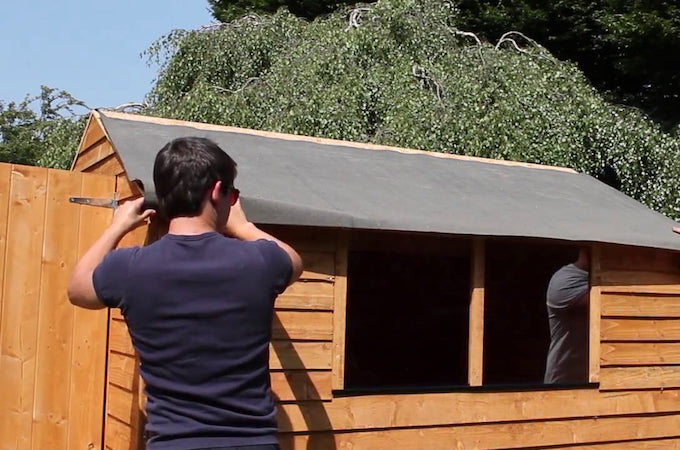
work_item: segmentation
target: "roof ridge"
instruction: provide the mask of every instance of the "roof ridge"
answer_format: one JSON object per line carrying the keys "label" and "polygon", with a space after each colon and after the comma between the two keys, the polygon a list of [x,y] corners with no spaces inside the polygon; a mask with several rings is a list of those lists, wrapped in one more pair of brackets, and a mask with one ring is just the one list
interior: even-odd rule
{"label": "roof ridge", "polygon": [[260,136],[270,138],[311,142],[324,145],[330,145],[396,152],[404,154],[421,154],[441,158],[501,165],[522,167],[545,170],[551,170],[572,173],[579,173],[573,169],[565,167],[544,165],[534,163],[520,162],[445,153],[383,145],[317,137],[236,127],[156,117],[137,114],[124,113],[108,110],[95,109],[91,112],[96,115],[101,114],[107,117],[124,120],[129,120],[164,125],[186,126],[207,131],[221,131]]}

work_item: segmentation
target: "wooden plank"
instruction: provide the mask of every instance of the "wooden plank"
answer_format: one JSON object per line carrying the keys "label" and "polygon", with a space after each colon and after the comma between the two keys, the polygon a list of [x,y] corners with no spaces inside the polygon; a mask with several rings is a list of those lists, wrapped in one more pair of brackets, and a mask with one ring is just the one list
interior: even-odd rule
{"label": "wooden plank", "polygon": [[405,450],[436,449],[509,449],[544,446],[553,446],[630,440],[635,439],[677,437],[680,424],[680,415],[669,415],[634,417],[594,418],[560,421],[487,424],[424,428],[383,430],[359,432],[314,434],[310,435],[284,435],[280,437],[282,449],[291,448],[340,448],[363,449],[386,449],[397,448]]}
{"label": "wooden plank", "polygon": [[98,141],[106,137],[104,130],[97,116],[91,114],[88,119],[87,125],[79,146],[79,154],[85,151],[95,144]]}
{"label": "wooden plank", "polygon": [[581,418],[670,413],[680,412],[680,390],[623,392],[600,392],[596,389],[556,389],[541,391],[440,393],[400,395],[376,395],[334,398],[332,402],[307,402],[279,405],[279,426],[281,432],[335,431],[413,427],[445,426],[499,422],[560,420]]}
{"label": "wooden plank", "polygon": [[315,296],[293,295],[284,293],[277,298],[275,304],[276,310],[294,309],[311,310],[332,311],[334,307],[334,297],[324,296]]}
{"label": "wooden plank", "polygon": [[133,437],[137,435],[137,430],[127,424],[125,424],[110,416],[107,418],[105,436],[106,448],[109,448],[113,450],[135,450],[144,448],[135,445]]}
{"label": "wooden plank", "polygon": [[628,285],[622,284],[620,285],[612,285],[602,286],[602,292],[612,294],[623,294],[627,293],[632,294],[654,294],[658,295],[671,294],[676,296],[680,295],[680,285],[674,284],[661,284],[653,285],[655,284],[644,285],[640,284]]}
{"label": "wooden plank", "polygon": [[676,285],[680,284],[680,273],[676,272],[669,273],[665,272],[655,272],[641,266],[638,270],[602,270],[601,275],[601,281],[604,286],[619,285]]}
{"label": "wooden plank", "polygon": [[603,270],[601,273],[601,283],[603,292],[624,292],[647,293],[680,293],[680,273],[666,273],[647,271],[621,271]]}
{"label": "wooden plank", "polygon": [[9,202],[10,194],[11,168],[11,164],[0,163],[0,325],[2,322],[2,309],[4,291],[3,287],[3,283],[5,271],[8,224]]}
{"label": "wooden plank", "polygon": [[680,343],[603,343],[601,346],[601,365],[646,365],[669,364],[680,364]]}
{"label": "wooden plank", "polygon": [[116,191],[119,200],[122,200],[140,197],[142,194],[136,184],[132,183],[128,178],[126,174],[120,174],[116,176]]}
{"label": "wooden plank", "polygon": [[287,288],[282,295],[289,296],[316,297],[326,297],[334,300],[334,283],[319,281],[298,281]]}
{"label": "wooden plank", "polygon": [[46,448],[66,448],[68,439],[69,411],[69,389],[55,389],[55,387],[69,386],[73,327],[73,308],[67,297],[67,283],[78,256],[79,211],[78,206],[69,202],[69,196],[79,196],[81,192],[82,175],[78,173],[53,170],[49,170],[47,178],[47,196],[42,264],[36,369],[35,402],[33,413],[33,435],[32,448],[38,450]]}
{"label": "wooden plank", "polygon": [[139,412],[137,394],[111,384],[108,388],[107,394],[106,413],[121,422],[135,428],[137,427]]}
{"label": "wooden plank", "polygon": [[86,171],[103,159],[114,153],[113,149],[109,142],[104,138],[103,138],[94,145],[88,149],[78,154],[74,165],[73,166],[72,170],[78,172]]}
{"label": "wooden plank", "polygon": [[591,248],[591,272],[589,302],[589,381],[596,384],[599,380],[600,362],[600,338],[601,316],[601,289],[600,285],[602,269],[601,264],[601,245],[593,245]]}
{"label": "wooden plank", "polygon": [[3,293],[3,311],[0,326],[0,409],[0,440],[6,448],[27,449],[31,447],[38,327],[41,264],[46,196],[47,170],[17,165],[12,167],[7,230],[6,260]]}
{"label": "wooden plank", "polygon": [[311,142],[319,144],[361,148],[371,150],[385,150],[408,154],[424,154],[439,158],[472,161],[509,166],[516,166],[575,173],[574,169],[563,167],[542,165],[522,162],[490,159],[478,157],[443,153],[373,144],[304,136],[257,130],[184,121],[132,114],[128,114],[110,111],[106,111],[105,116],[129,120],[168,125],[177,125],[194,128],[200,130],[212,130],[268,137],[276,139]]}
{"label": "wooden plank", "polygon": [[483,357],[484,335],[484,290],[485,268],[485,242],[482,238],[473,240],[473,249],[471,269],[471,288],[469,312],[469,330],[468,353],[468,384],[471,386],[481,386],[483,377]]}
{"label": "wooden plank", "polygon": [[289,370],[306,369],[331,369],[331,361],[332,343],[328,342],[302,342],[280,341],[272,341],[270,348],[270,369],[285,369]]}
{"label": "wooden plank", "polygon": [[621,367],[603,368],[601,373],[600,390],[643,389],[668,388],[680,388],[680,367],[674,366],[662,367]]}
{"label": "wooden plank", "polygon": [[272,339],[316,340],[326,340],[331,341],[333,338],[333,312],[311,311],[276,311],[273,322]]}
{"label": "wooden plank", "polygon": [[115,319],[110,320],[109,339],[109,349],[118,353],[134,357],[135,355],[135,351],[125,322]]}
{"label": "wooden plank", "polygon": [[331,282],[335,281],[335,253],[331,252],[313,252],[308,251],[304,252],[300,252],[304,266],[304,270],[299,279],[306,280],[317,280]]}
{"label": "wooden plank", "polygon": [[601,327],[601,340],[634,341],[680,341],[680,319],[616,318],[618,319],[603,319]]}
{"label": "wooden plank", "polygon": [[[76,307],[74,311],[74,330],[72,348],[70,394],[69,415],[71,422],[68,448],[102,448],[104,408],[104,398],[106,374],[106,359],[108,316],[108,310],[104,309],[94,311]],[[109,225],[112,215],[111,209],[85,206],[80,206],[80,228],[78,250],[80,257],[98,239],[104,229]],[[114,187],[115,178],[96,175],[83,174],[83,196],[92,197],[111,197]]]}
{"label": "wooden plank", "polygon": [[302,370],[298,371],[271,372],[271,387],[274,398],[278,401],[296,401],[319,400],[332,400],[331,385],[332,376],[330,371],[307,371]]}
{"label": "wooden plank", "polygon": [[261,224],[257,226],[264,231],[291,245],[297,252],[326,252],[335,253],[336,249],[336,230],[329,228],[270,225]]}
{"label": "wooden plank", "polygon": [[633,317],[671,317],[680,318],[680,296],[674,295],[654,295],[636,294],[633,293],[629,294],[603,294],[601,299],[602,303],[602,316]]}
{"label": "wooden plank", "polygon": [[114,176],[119,175],[124,173],[124,169],[121,161],[117,154],[110,154],[110,155],[102,159],[94,165],[87,167],[86,172],[92,173],[96,173],[102,175],[110,175]]}
{"label": "wooden plank", "polygon": [[669,439],[635,440],[598,444],[590,444],[565,447],[551,447],[552,449],[561,448],[572,450],[657,450],[675,450],[680,449],[680,438],[671,438]]}
{"label": "wooden plank", "polygon": [[132,392],[135,385],[135,379],[139,376],[137,359],[134,357],[126,355],[114,353],[110,353],[108,361],[108,382]]}
{"label": "wooden plank", "polygon": [[333,389],[344,389],[345,357],[346,323],[347,291],[348,274],[349,234],[348,230],[340,230],[337,234],[337,249],[335,257],[335,268],[336,280],[334,288],[333,311],[333,333],[332,338],[333,342],[332,351],[332,385]]}
{"label": "wooden plank", "polygon": [[143,246],[147,242],[147,238],[149,229],[149,225],[143,225],[133,230],[124,236],[119,243],[118,248],[121,248],[137,246]]}
{"label": "wooden plank", "polygon": [[680,266],[680,253],[669,251],[637,247],[606,245],[602,245],[602,267],[607,270],[612,271],[637,271],[642,269],[647,271],[660,272],[677,273]]}

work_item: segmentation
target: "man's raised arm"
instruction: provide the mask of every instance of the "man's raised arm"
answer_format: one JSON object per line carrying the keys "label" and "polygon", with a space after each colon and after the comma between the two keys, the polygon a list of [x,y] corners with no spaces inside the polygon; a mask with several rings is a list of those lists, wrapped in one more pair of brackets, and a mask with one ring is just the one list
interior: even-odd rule
{"label": "man's raised arm", "polygon": [[303,263],[300,256],[290,245],[259,229],[252,223],[248,221],[239,200],[231,207],[226,227],[226,234],[231,237],[246,241],[253,241],[263,239],[275,242],[289,257],[292,265],[292,270],[288,285],[294,283],[300,276],[303,270]]}
{"label": "man's raised arm", "polygon": [[73,271],[67,287],[69,300],[74,305],[89,309],[100,309],[105,307],[96,294],[93,283],[93,273],[95,269],[102,261],[107,254],[113,250],[127,233],[143,223],[154,214],[154,210],[141,211],[143,197],[139,199],[125,203],[116,209],[112,222],[100,237],[88,250],[76,264]]}

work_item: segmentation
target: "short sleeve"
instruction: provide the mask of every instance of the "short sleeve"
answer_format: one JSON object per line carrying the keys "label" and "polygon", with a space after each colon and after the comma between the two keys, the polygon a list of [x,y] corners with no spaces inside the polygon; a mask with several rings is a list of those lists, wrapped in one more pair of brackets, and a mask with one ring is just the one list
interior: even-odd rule
{"label": "short sleeve", "polygon": [[274,291],[277,295],[284,291],[288,284],[292,273],[292,263],[288,255],[276,242],[267,240],[259,240],[255,242],[264,259],[266,272],[269,276]]}
{"label": "short sleeve", "polygon": [[120,307],[125,295],[126,286],[131,262],[133,256],[139,248],[136,247],[115,250],[106,255],[103,260],[95,269],[93,273],[93,284],[96,295],[101,302],[108,307]]}
{"label": "short sleeve", "polygon": [[561,309],[567,308],[574,304],[578,299],[588,292],[589,286],[589,273],[572,265],[567,265],[554,274],[549,284],[547,295],[547,303],[550,308]]}

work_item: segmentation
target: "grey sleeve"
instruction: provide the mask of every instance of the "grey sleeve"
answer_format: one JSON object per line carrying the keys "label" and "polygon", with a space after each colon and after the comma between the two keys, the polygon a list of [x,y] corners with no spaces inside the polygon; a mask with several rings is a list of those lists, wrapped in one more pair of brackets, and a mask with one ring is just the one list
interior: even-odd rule
{"label": "grey sleeve", "polygon": [[552,308],[560,309],[567,308],[577,302],[582,296],[588,292],[589,286],[589,273],[570,264],[562,268],[555,273],[551,279],[548,288],[546,297],[548,306]]}

